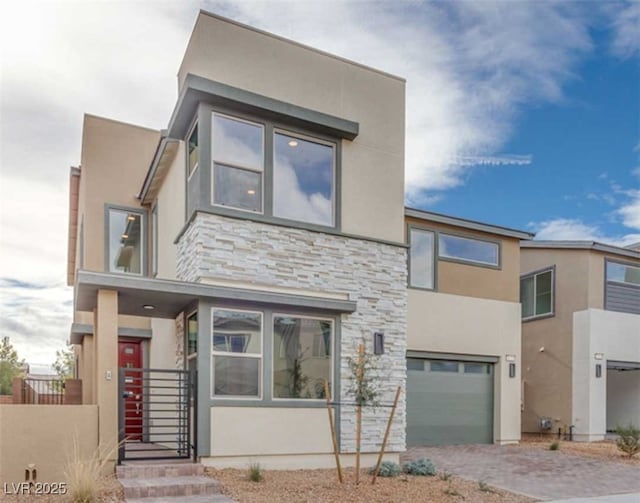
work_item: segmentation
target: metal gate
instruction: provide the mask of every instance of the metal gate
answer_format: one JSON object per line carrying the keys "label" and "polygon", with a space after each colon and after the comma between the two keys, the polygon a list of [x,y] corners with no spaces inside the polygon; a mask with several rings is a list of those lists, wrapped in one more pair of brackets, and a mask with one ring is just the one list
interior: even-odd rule
{"label": "metal gate", "polygon": [[190,370],[130,368],[119,368],[119,398],[118,417],[119,429],[118,462],[126,460],[176,459],[196,459],[195,443],[196,433],[196,390],[196,371]]}

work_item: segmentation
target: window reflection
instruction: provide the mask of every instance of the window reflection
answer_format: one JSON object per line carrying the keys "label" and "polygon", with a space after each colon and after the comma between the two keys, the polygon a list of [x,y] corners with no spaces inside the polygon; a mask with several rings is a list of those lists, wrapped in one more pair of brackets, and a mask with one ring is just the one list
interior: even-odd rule
{"label": "window reflection", "polygon": [[334,147],[281,133],[274,133],[274,181],[273,208],[274,216],[328,226],[333,225],[334,187]]}

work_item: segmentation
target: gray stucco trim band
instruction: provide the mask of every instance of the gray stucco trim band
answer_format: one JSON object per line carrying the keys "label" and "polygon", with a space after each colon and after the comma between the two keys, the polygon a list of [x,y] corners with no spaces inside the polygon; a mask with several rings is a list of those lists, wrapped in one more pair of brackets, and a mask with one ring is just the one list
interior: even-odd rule
{"label": "gray stucco trim band", "polygon": [[[92,324],[71,323],[70,340],[71,344],[78,344],[82,343],[82,340],[85,335],[94,335],[94,328]],[[118,327],[118,336],[146,339],[152,338],[152,329],[146,329],[126,327]]]}
{"label": "gray stucco trim band", "polygon": [[359,134],[359,123],[337,117],[234,87],[191,74],[187,74],[182,91],[172,115],[168,129],[168,136],[175,138],[181,138],[185,135],[200,102],[204,102],[214,105],[225,105],[241,111],[256,113],[275,119],[285,120],[289,123],[344,139],[352,140]]}
{"label": "gray stucco trim band", "polygon": [[494,363],[498,363],[499,358],[495,356],[486,355],[472,355],[448,353],[442,353],[423,351],[417,351],[409,350],[407,353],[407,358],[431,359],[440,360],[450,360],[471,362]]}

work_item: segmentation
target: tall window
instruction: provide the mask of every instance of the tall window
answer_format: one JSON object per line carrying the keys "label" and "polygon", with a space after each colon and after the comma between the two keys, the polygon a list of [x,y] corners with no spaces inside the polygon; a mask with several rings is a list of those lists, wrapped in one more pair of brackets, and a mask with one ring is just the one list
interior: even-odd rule
{"label": "tall window", "polygon": [[196,123],[193,128],[188,140],[187,151],[188,149],[188,174],[190,175],[198,167],[199,161],[198,131],[198,124]]}
{"label": "tall window", "polygon": [[332,145],[304,139],[277,131],[274,135],[273,216],[328,226],[333,226],[334,176],[334,150]]}
{"label": "tall window", "polygon": [[259,123],[214,112],[212,116],[212,205],[251,212],[277,218],[324,226],[336,226],[335,208],[336,196],[336,143],[277,129],[271,122]]}
{"label": "tall window", "polygon": [[213,144],[212,148],[213,168],[213,204],[257,212],[262,212],[262,193],[264,162],[264,129],[262,125],[217,114],[213,114]]}
{"label": "tall window", "polygon": [[273,318],[273,343],[274,347],[273,372],[273,398],[302,399],[324,399],[324,386],[325,380],[331,385],[333,330],[333,324],[331,320],[277,314]]}
{"label": "tall window", "polygon": [[547,270],[523,276],[520,283],[520,295],[522,307],[522,319],[528,319],[553,314],[553,269]]}
{"label": "tall window", "polygon": [[464,237],[445,234],[439,234],[438,249],[439,257],[477,264],[495,266],[499,265],[499,243]]}
{"label": "tall window", "polygon": [[143,217],[142,213],[135,211],[115,209],[108,209],[108,234],[107,255],[108,272],[143,274],[144,240]]}
{"label": "tall window", "polygon": [[213,308],[212,313],[213,317],[212,336],[212,356],[213,360],[212,385],[213,395],[217,397],[223,396],[238,397],[260,397],[262,393],[261,386],[262,336],[262,313],[256,312]]}
{"label": "tall window", "polygon": [[434,245],[435,241],[433,232],[412,228],[410,230],[410,259],[409,282],[411,287],[430,289],[434,289],[434,269],[435,265],[434,256]]}

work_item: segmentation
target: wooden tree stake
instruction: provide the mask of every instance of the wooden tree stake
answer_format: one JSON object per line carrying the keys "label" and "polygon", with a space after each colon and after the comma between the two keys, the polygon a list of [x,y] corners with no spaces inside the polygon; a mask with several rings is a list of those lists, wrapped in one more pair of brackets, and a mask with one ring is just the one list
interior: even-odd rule
{"label": "wooden tree stake", "polygon": [[377,462],[374,472],[372,480],[372,485],[375,484],[382,461],[385,449],[393,419],[397,406],[401,391],[401,387],[399,386],[396,393],[393,405],[388,422],[380,451]]}
{"label": "wooden tree stake", "polygon": [[362,390],[363,370],[364,347],[361,343],[358,348],[357,382],[357,389],[356,398],[357,402],[356,419],[356,485],[359,485],[360,471],[360,462],[361,440],[362,407]]}
{"label": "wooden tree stake", "polygon": [[339,481],[342,485],[343,481],[343,477],[341,467],[336,435],[335,431],[333,415],[332,414],[331,398],[330,393],[328,382],[326,379],[324,382],[324,387],[330,426],[334,452]]}

